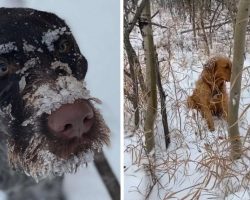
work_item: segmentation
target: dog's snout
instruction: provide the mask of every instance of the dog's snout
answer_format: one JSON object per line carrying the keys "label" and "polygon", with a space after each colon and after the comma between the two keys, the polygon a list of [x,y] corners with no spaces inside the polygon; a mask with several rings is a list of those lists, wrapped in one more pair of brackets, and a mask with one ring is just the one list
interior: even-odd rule
{"label": "dog's snout", "polygon": [[52,133],[59,138],[68,139],[77,138],[81,138],[83,134],[87,133],[90,130],[94,123],[94,112],[92,108],[88,102],[84,100],[84,101],[79,102],[75,102],[72,104],[66,104],[62,105],[59,109],[51,113],[48,118],[48,126]]}

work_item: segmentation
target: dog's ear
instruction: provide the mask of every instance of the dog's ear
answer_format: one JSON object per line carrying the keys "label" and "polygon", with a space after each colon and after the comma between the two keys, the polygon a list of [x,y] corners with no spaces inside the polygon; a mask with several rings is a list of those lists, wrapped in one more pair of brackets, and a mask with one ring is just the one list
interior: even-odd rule
{"label": "dog's ear", "polygon": [[216,63],[217,59],[215,58],[210,58],[204,65],[204,69],[207,70],[211,71],[215,70],[216,66]]}
{"label": "dog's ear", "polygon": [[216,69],[217,65],[217,61],[216,57],[212,57],[214,58],[210,58],[203,66],[203,70],[201,74],[201,79],[202,77],[203,81],[207,82],[208,84],[212,84],[213,82],[214,76]]}

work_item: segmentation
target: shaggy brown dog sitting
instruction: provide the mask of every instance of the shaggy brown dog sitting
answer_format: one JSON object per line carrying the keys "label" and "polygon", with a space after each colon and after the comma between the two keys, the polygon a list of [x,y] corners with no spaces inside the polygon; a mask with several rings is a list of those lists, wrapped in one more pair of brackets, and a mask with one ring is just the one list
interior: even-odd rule
{"label": "shaggy brown dog sitting", "polygon": [[230,81],[232,64],[229,58],[221,56],[217,56],[208,60],[208,61],[205,65],[200,77],[196,83],[196,86],[191,96],[189,96],[187,100],[188,108],[195,109],[201,113],[203,118],[205,118],[208,125],[210,132],[215,130],[214,126],[214,122],[212,116],[222,117],[225,119],[227,118],[228,108],[228,94],[227,94],[225,81]]}

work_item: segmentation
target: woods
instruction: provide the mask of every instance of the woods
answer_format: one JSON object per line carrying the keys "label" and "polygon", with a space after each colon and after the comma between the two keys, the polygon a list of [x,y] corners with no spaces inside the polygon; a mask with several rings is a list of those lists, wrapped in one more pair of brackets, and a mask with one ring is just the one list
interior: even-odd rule
{"label": "woods", "polygon": [[[248,148],[250,143],[248,118],[250,119],[247,110],[250,104],[249,93],[249,69],[242,69],[250,63],[248,14],[248,1],[201,1],[157,1],[151,2],[151,16],[145,22],[144,15],[148,1],[136,1],[124,0],[124,95],[125,165],[125,191],[130,192],[132,186],[137,188],[128,197],[147,199],[168,199],[172,198],[197,199],[217,198],[222,199],[237,196],[243,196],[248,189],[246,187],[249,181],[248,170],[243,163],[248,163]],[[229,95],[228,115],[222,117],[214,108],[213,115],[214,127],[209,130],[202,111],[187,108],[187,97],[191,95],[196,83],[207,64],[208,60],[215,56],[229,57],[232,63],[232,72],[230,84],[227,77],[222,80],[217,80],[221,75],[216,70],[220,65],[228,69],[229,64],[221,65],[222,61],[215,62],[211,77],[217,84],[212,93],[212,101],[208,103],[215,107],[221,101],[225,101],[223,96],[219,98],[223,80],[223,86]],[[145,41],[149,34],[142,30],[147,26],[152,28],[152,36],[154,48],[150,48]],[[148,66],[152,66],[155,74],[149,83],[149,70]],[[152,99],[153,95],[157,99],[156,106]],[[148,113],[152,115],[148,119]],[[133,173],[133,178],[129,176]]]}

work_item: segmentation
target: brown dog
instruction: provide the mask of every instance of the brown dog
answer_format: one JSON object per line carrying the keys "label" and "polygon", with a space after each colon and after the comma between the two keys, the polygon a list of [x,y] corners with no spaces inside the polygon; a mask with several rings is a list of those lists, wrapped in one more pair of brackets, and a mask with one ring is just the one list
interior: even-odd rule
{"label": "brown dog", "polygon": [[218,56],[210,58],[205,65],[200,77],[196,83],[196,86],[194,90],[192,95],[188,97],[187,102],[188,108],[195,109],[201,113],[203,118],[205,118],[208,125],[210,132],[215,130],[214,126],[214,122],[212,116],[222,117],[225,119],[227,118],[228,108],[228,94],[227,94],[225,81],[230,81],[232,64],[229,58],[221,56]]}

